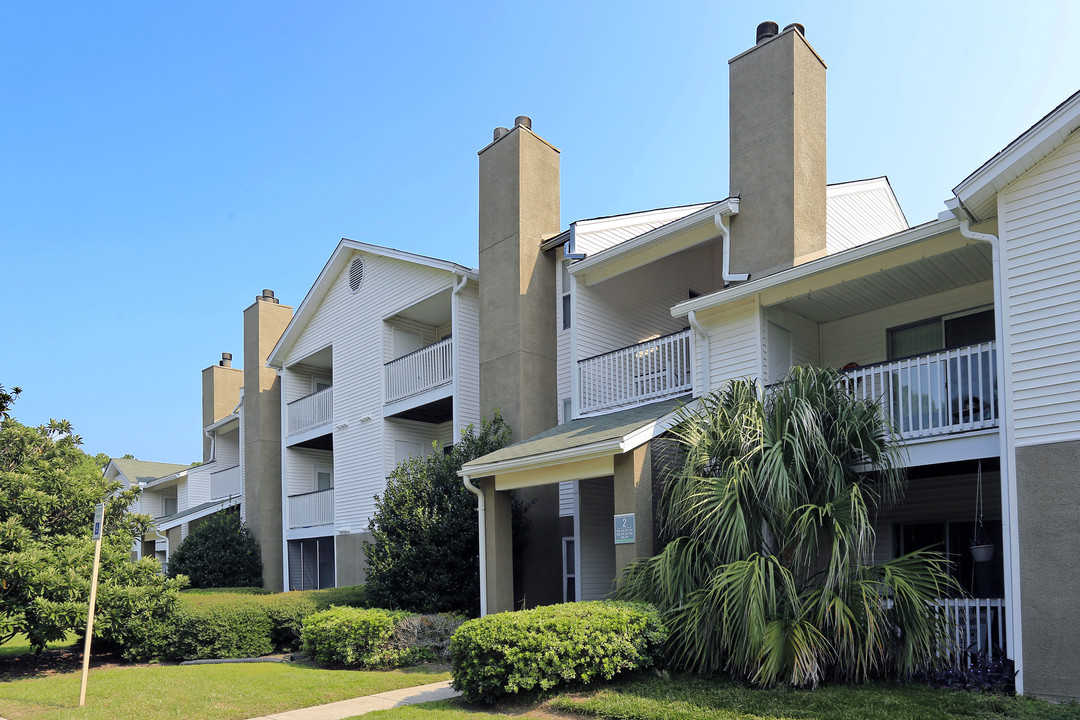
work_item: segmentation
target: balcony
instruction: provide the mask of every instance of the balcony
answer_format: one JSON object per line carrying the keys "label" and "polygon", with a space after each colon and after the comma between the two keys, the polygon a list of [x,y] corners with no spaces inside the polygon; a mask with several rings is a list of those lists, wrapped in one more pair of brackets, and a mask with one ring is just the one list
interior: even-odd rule
{"label": "balcony", "polygon": [[320,490],[288,496],[288,527],[291,529],[333,524],[334,520],[334,488]]}
{"label": "balcony", "polygon": [[998,427],[999,411],[997,391],[996,342],[987,342],[969,346],[845,371],[852,390],[860,398],[880,401],[889,413],[896,429],[904,441]]}
{"label": "balcony", "polygon": [[330,424],[333,420],[333,387],[328,387],[293,401],[287,404],[288,435],[293,435],[306,432],[321,426]]}
{"label": "balcony", "polygon": [[692,386],[690,329],[675,333],[579,361],[578,365],[580,396],[579,411],[581,415],[647,403],[691,393]]}
{"label": "balcony", "polygon": [[453,347],[451,337],[415,351],[386,363],[384,367],[385,385],[385,404],[389,405],[426,394],[441,387],[449,385],[453,380]]}
{"label": "balcony", "polygon": [[210,496],[212,500],[241,494],[241,478],[239,465],[224,469],[210,474]]}

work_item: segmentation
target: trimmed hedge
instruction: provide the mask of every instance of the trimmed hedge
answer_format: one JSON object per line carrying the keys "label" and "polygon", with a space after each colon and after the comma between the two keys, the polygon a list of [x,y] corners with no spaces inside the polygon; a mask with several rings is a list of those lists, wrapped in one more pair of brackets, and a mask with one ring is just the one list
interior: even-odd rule
{"label": "trimmed hedge", "polygon": [[524,611],[500,613],[465,622],[453,635],[450,645],[453,685],[468,701],[493,703],[507,695],[523,692],[546,691],[563,684],[586,684],[598,679],[609,680],[620,672],[653,666],[659,659],[668,633],[656,609],[649,605],[608,601],[596,601],[547,606]]}
{"label": "trimmed hedge", "polygon": [[[263,594],[214,592],[183,592],[168,618],[154,625],[143,622],[138,630],[129,633],[133,649],[137,648],[139,658],[159,657],[170,660],[182,660],[257,657],[274,652],[290,652],[299,648],[301,626],[303,618],[334,605],[366,603],[366,595],[362,586],[312,591],[301,591],[268,595]],[[138,641],[140,634],[155,638],[156,642]],[[168,642],[161,642],[162,634],[168,638]]]}
{"label": "trimmed hedge", "polygon": [[415,615],[400,611],[335,607],[307,617],[303,622],[302,645],[304,652],[320,663],[337,666],[367,668],[390,668],[446,659],[450,636],[462,622],[463,618],[451,615]]}

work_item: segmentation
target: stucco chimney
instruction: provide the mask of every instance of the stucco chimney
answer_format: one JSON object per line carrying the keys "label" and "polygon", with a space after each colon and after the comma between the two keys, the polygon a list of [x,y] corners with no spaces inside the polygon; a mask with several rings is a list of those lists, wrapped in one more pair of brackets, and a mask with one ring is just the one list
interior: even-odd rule
{"label": "stucco chimney", "polygon": [[494,140],[479,152],[480,379],[481,413],[490,418],[497,407],[512,430],[515,442],[557,425],[555,318],[555,257],[541,250],[542,241],[560,231],[559,151],[531,131],[531,119],[519,115],[512,129],[496,128]]}
{"label": "stucco chimney", "polygon": [[292,317],[293,308],[279,303],[271,290],[263,290],[254,303],[244,310],[243,382],[244,388],[243,418],[245,521],[259,542],[262,554],[264,586],[274,591],[283,591],[283,579],[281,477],[281,398],[280,381],[275,369],[266,366],[267,359]]}
{"label": "stucco chimney", "polygon": [[[238,403],[245,376],[242,370],[231,367],[231,353],[222,353],[222,359],[218,364],[207,367],[202,372],[202,424],[203,428],[231,414]],[[204,432],[202,436],[203,446],[203,462],[210,462],[211,442]]]}
{"label": "stucco chimney", "polygon": [[775,35],[776,23],[763,23],[758,27],[757,44],[729,61],[730,105],[730,195],[740,197],[739,213],[731,219],[731,271],[761,277],[825,255],[826,148],[825,64],[806,41],[802,26],[794,22]]}

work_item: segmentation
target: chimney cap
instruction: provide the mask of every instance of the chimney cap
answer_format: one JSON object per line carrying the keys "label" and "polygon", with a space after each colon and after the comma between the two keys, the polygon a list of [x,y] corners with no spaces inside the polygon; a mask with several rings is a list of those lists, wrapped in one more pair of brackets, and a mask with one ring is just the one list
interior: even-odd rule
{"label": "chimney cap", "polygon": [[784,27],[784,33],[785,32],[793,28],[801,35],[805,38],[806,34],[804,25],[800,23],[790,23]]}
{"label": "chimney cap", "polygon": [[274,291],[270,289],[263,289],[261,295],[255,297],[257,302],[259,301],[266,302],[274,304],[278,304],[279,301],[275,298]]}
{"label": "chimney cap", "polygon": [[756,44],[759,44],[775,36],[779,33],[779,24],[773,21],[766,21],[759,24],[756,31]]}
{"label": "chimney cap", "polygon": [[226,352],[221,353],[221,360],[219,363],[219,365],[226,368],[230,368],[232,359],[233,358],[232,353]]}
{"label": "chimney cap", "polygon": [[530,130],[532,129],[532,119],[528,116],[523,115],[516,117],[514,123],[515,127],[523,127]]}
{"label": "chimney cap", "polygon": [[509,133],[510,131],[508,128],[501,126],[494,128],[493,135],[493,141],[497,141]]}

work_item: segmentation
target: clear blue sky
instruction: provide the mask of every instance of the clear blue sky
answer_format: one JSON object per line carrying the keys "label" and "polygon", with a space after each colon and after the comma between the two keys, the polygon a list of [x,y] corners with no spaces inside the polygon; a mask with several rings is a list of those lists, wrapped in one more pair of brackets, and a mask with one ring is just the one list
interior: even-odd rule
{"label": "clear blue sky", "polygon": [[25,389],[13,414],[30,425],[61,417],[71,420],[89,452],[182,463],[200,459],[200,371],[229,350],[241,362],[241,312],[265,286],[288,304],[298,305],[341,236],[476,265],[477,151],[518,114],[531,115],[535,131],[561,149],[563,227],[574,219],[724,198],[727,194],[727,59],[752,46],[758,21],[803,22],[809,40],[828,65],[829,182],[888,175],[912,225],[933,219],[959,181],[1073,92],[1080,82],[1080,3],[1066,2],[635,2],[589,3],[127,2],[12,3],[0,31],[0,383]]}

